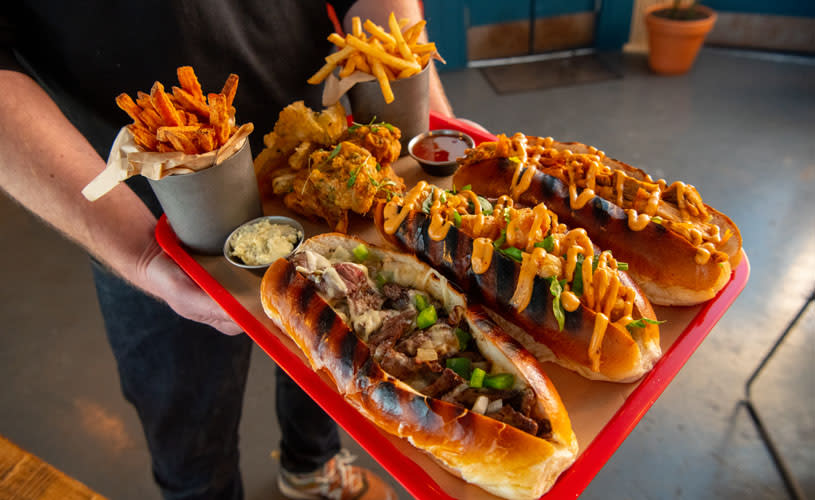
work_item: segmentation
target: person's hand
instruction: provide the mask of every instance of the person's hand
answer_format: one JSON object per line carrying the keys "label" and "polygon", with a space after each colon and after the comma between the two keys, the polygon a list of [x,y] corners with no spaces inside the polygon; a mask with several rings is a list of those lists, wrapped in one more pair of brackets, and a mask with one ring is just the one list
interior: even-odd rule
{"label": "person's hand", "polygon": [[176,313],[185,318],[212,326],[227,335],[236,335],[242,333],[241,328],[225,313],[223,309],[189,278],[183,270],[174,262],[155,244],[146,254],[140,269],[145,279],[147,291],[161,300],[165,301]]}

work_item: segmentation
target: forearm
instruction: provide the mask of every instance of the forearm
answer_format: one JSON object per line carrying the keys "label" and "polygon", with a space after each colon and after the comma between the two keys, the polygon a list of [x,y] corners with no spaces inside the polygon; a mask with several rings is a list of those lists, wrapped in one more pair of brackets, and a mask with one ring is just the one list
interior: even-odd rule
{"label": "forearm", "polygon": [[[393,11],[396,18],[401,19],[405,18],[410,19],[411,23],[415,23],[423,18],[419,3],[414,0],[358,0],[350,9],[343,22],[343,26],[347,33],[351,31],[351,18],[358,15],[362,20],[369,19],[383,27],[387,27],[389,14]],[[430,93],[430,109],[449,117],[455,116],[446,96],[435,66],[435,61],[431,60],[429,89]],[[421,39],[426,39],[424,32]]]}
{"label": "forearm", "polygon": [[124,186],[117,187],[95,203],[88,202],[80,193],[83,187],[105,167],[104,162],[87,141],[67,119],[44,91],[26,75],[10,71],[0,71],[0,120],[0,187],[21,204],[90,252],[123,277],[148,292],[154,293],[145,277],[145,266],[160,250],[155,243],[153,232],[156,220],[137,196]]}

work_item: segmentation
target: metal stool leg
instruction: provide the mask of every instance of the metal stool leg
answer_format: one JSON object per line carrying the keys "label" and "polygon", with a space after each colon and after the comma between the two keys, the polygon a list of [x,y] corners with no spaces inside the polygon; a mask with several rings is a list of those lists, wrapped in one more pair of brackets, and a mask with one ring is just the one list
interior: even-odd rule
{"label": "metal stool leg", "polygon": [[752,385],[767,363],[801,318],[808,307],[815,299],[815,289],[776,341],[770,350],[764,357],[746,383],[745,388],[745,398],[740,402],[745,405],[759,432],[778,470],[791,497],[797,500],[803,500],[805,496],[801,488],[791,473],[783,457],[771,437],[753,402],[751,393]]}

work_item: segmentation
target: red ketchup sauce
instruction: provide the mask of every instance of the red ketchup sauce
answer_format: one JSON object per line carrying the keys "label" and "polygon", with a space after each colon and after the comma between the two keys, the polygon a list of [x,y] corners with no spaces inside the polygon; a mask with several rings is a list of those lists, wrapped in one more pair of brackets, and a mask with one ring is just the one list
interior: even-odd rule
{"label": "red ketchup sauce", "polygon": [[426,161],[439,162],[453,161],[457,158],[463,156],[465,151],[468,147],[468,143],[456,136],[431,136],[422,139],[413,145],[413,154],[418,157]]}

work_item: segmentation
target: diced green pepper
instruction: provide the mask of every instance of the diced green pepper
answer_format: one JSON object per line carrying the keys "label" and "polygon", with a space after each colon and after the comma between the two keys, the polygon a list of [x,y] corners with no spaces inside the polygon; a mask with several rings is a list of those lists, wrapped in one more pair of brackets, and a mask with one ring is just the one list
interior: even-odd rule
{"label": "diced green pepper", "polygon": [[480,368],[474,368],[470,378],[470,386],[475,388],[479,388],[483,386],[486,374],[484,370]]}
{"label": "diced green pepper", "polygon": [[420,311],[417,317],[416,322],[418,328],[423,329],[427,328],[435,324],[437,320],[437,314],[436,310],[434,306],[430,305],[430,306]]}
{"label": "diced green pepper", "polygon": [[388,282],[386,278],[386,277],[381,274],[377,274],[375,278],[375,281],[378,287],[381,288]]}
{"label": "diced green pepper", "polygon": [[361,243],[355,247],[352,252],[354,256],[358,261],[362,261],[366,260],[369,256],[369,251],[367,247],[362,243]]}
{"label": "diced green pepper", "polygon": [[470,358],[455,357],[453,358],[448,358],[446,361],[446,367],[452,370],[456,373],[463,378],[468,379],[470,378],[471,362]]}
{"label": "diced green pepper", "polygon": [[512,387],[514,383],[514,375],[507,373],[499,373],[501,374],[490,375],[486,375],[483,382],[483,386],[488,388],[497,389],[508,389]]}
{"label": "diced green pepper", "polygon": [[426,296],[422,294],[416,294],[414,298],[414,302],[417,310],[421,311],[427,308],[430,304]]}
{"label": "diced green pepper", "polygon": [[460,328],[456,328],[455,333],[458,339],[459,343],[459,349],[464,350],[466,349],[472,337],[470,333]]}

